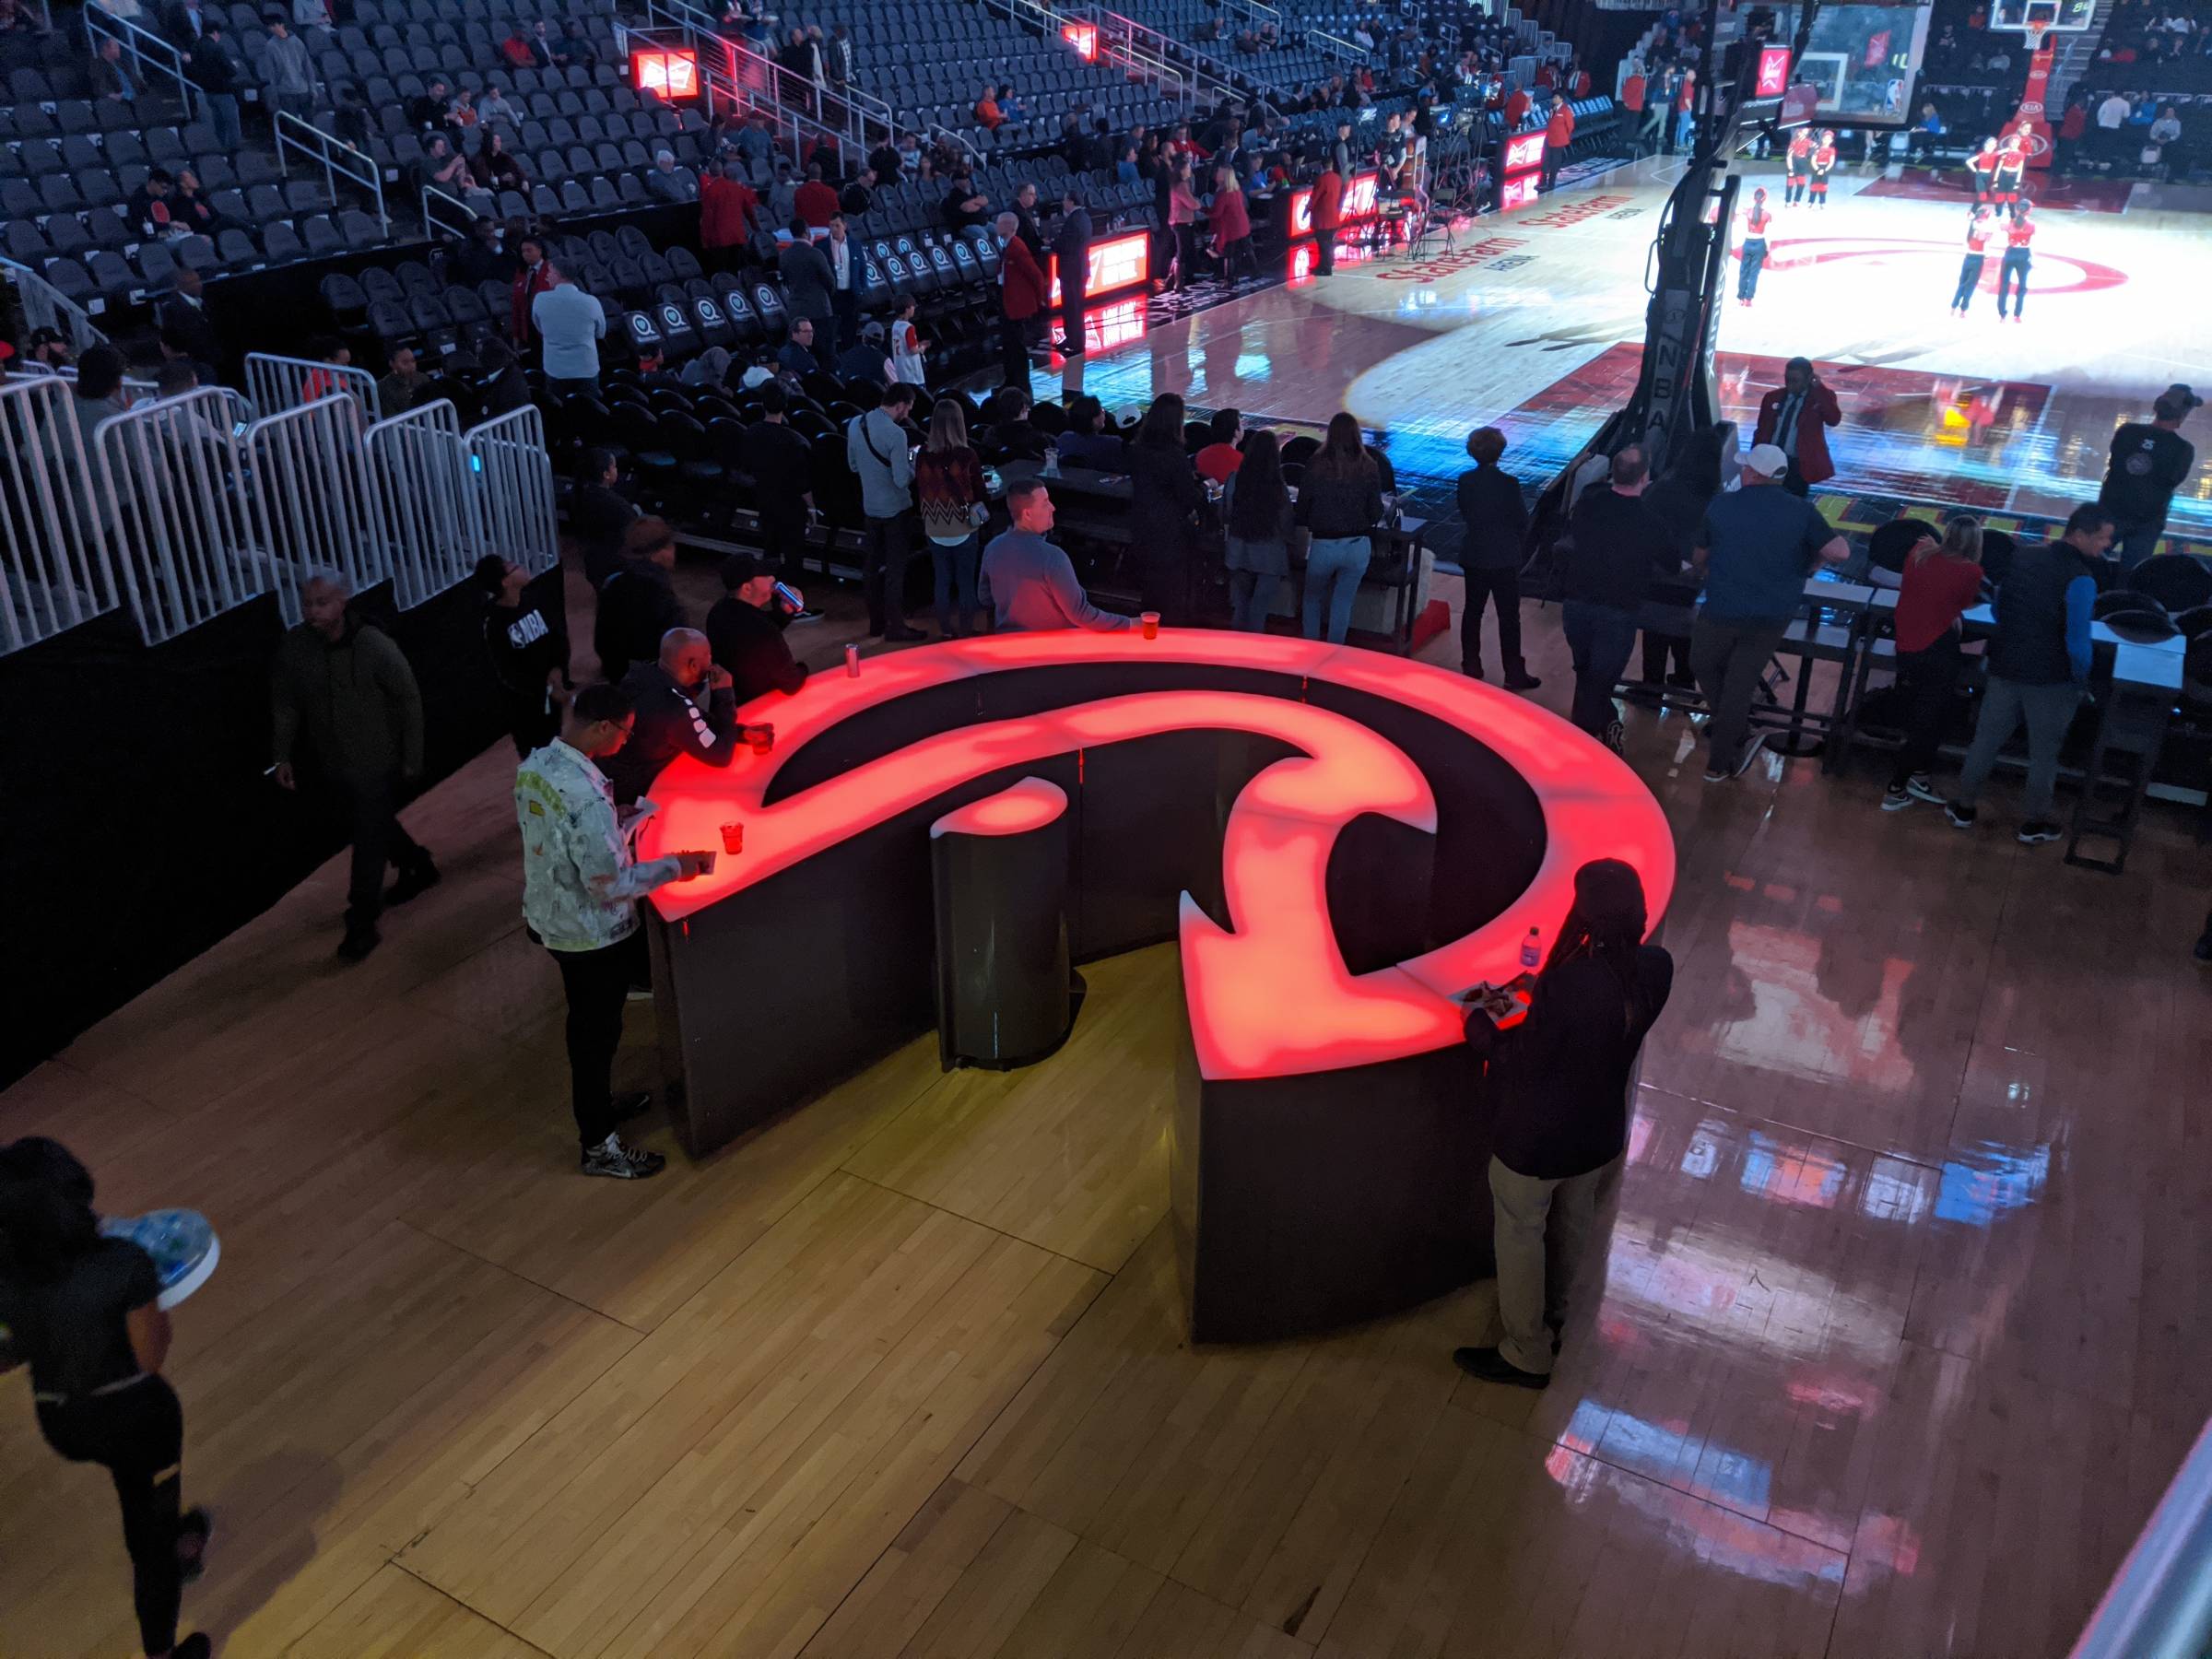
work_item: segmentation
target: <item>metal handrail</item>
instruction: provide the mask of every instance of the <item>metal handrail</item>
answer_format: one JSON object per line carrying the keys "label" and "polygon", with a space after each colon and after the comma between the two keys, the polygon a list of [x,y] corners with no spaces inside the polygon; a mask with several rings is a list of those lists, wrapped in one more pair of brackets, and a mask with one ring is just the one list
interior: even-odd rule
{"label": "metal handrail", "polygon": [[187,76],[184,57],[172,42],[128,19],[117,17],[93,0],[88,0],[83,8],[88,50],[97,50],[97,41],[104,38],[114,39],[130,56],[135,83],[143,89],[150,55],[152,68],[176,81],[180,99],[188,119],[197,115],[198,90]]}
{"label": "metal handrail", "polygon": [[982,151],[964,135],[932,120],[924,125],[928,134],[955,150],[958,155],[973,165],[982,165],[983,160]]}
{"label": "metal handrail", "polygon": [[1142,36],[1156,43],[1139,47],[1161,61],[1189,65],[1194,88],[1199,81],[1210,82],[1216,95],[1241,97],[1232,68],[1189,42],[1176,39],[1149,25],[1100,6],[1091,6],[1089,14],[1104,38],[1110,27],[1123,30],[1135,47]]}
{"label": "metal handrail", "polygon": [[2212,1644],[2212,1422],[2206,1423],[2073,1647],[2071,1659],[2199,1659]]}
{"label": "metal handrail", "polygon": [[319,163],[324,171],[326,194],[336,203],[335,180],[341,177],[367,191],[374,204],[376,215],[384,232],[388,235],[392,225],[385,203],[381,169],[369,155],[288,111],[276,112],[274,127],[279,170],[288,178],[288,147],[304,152],[312,163]]}
{"label": "metal handrail", "polygon": [[[491,216],[480,212],[466,201],[433,185],[426,184],[421,187],[420,209],[426,230],[441,229],[454,235],[466,237],[476,219]],[[443,218],[437,216],[441,213],[452,217]]]}
{"label": "metal handrail", "polygon": [[[1170,63],[1130,45],[1118,44],[1101,30],[1097,42],[1110,64],[1159,84],[1171,83],[1171,98],[1188,106],[1194,97],[1194,81]],[[1059,11],[1040,0],[984,0],[985,9],[1001,8],[1011,22],[1034,26],[1048,39],[1065,39],[1064,29],[1085,26],[1083,19]]]}
{"label": "metal handrail", "polygon": [[73,352],[80,354],[93,345],[107,343],[107,337],[86,309],[62,293],[38,273],[10,258],[0,256],[0,265],[17,288],[29,330],[50,325],[58,329],[65,324]]}
{"label": "metal handrail", "polygon": [[[756,50],[751,44],[722,31],[720,19],[681,0],[646,0],[648,20],[665,19],[696,47],[712,41],[727,54],[727,78],[742,86],[738,69],[750,68],[760,77],[762,88],[780,106],[787,101],[782,95],[786,83],[797,79],[776,60]],[[805,81],[807,101],[822,112],[813,122],[840,141],[866,150],[895,140],[900,128],[899,112],[886,101],[848,84],[837,88]]]}
{"label": "metal handrail", "polygon": [[1309,29],[1304,35],[1305,43],[1329,53],[1341,60],[1364,65],[1369,61],[1370,54],[1355,42],[1317,29]]}

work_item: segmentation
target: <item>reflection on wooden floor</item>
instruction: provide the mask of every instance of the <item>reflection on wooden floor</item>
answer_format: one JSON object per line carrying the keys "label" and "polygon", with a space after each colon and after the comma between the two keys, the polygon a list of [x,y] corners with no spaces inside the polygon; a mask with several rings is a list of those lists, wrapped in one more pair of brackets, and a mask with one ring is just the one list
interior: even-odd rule
{"label": "reflection on wooden floor", "polygon": [[[1324,1341],[1195,1352],[1184,1343],[1165,1207],[1165,1127],[1178,975],[1168,947],[1098,965],[1075,1040],[1032,1071],[941,1077],[926,1038],[712,1162],[636,1187],[575,1176],[553,973],[521,934],[505,752],[489,752],[408,815],[449,879],[387,923],[385,947],[355,971],[330,961],[344,872],[336,865],[0,1098],[0,1135],[63,1134],[96,1166],[109,1208],[199,1205],[225,1234],[225,1266],[182,1314],[172,1372],[188,1407],[187,1490],[221,1522],[210,1571],[186,1606],[236,1656],[802,1655],[1125,1659],[1645,1654],[2023,1658],[2062,1653],[2212,1402],[2208,986],[2185,959],[2206,899],[2206,864],[2173,822],[2156,821],[2121,881],[2011,842],[2001,793],[1971,837],[1925,809],[1883,816],[1871,775],[1828,782],[1803,760],[1708,789],[1677,724],[1633,713],[1631,757],[1671,811],[1682,847],[1677,998],[1650,1047],[1605,1302],[1580,1320],[1547,1394],[1499,1391],[1459,1377],[1448,1350],[1485,1334],[1474,1292]],[[127,1574],[105,1479],[47,1454],[14,1382],[0,1387],[0,1653],[45,1659],[130,1650]],[[1549,612],[1529,610],[1544,703],[1563,707],[1569,680]]]}

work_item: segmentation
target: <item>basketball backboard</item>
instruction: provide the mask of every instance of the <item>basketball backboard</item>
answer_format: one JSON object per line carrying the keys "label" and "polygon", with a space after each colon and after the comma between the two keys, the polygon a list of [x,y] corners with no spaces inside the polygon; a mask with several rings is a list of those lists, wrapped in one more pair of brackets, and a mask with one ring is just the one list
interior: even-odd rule
{"label": "basketball backboard", "polygon": [[2077,32],[2089,29],[2095,19],[2096,0],[1991,0],[1990,28],[1993,31]]}

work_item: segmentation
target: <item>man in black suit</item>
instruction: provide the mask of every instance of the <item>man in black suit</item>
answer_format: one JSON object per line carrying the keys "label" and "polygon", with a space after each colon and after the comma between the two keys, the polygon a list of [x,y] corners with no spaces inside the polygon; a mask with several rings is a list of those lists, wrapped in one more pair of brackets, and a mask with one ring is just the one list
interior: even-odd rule
{"label": "man in black suit", "polygon": [[1456,495],[1464,527],[1461,560],[1466,593],[1460,624],[1464,674],[1482,679],[1481,623],[1486,603],[1494,604],[1505,688],[1517,692],[1536,688],[1541,681],[1528,674],[1523,659],[1518,578],[1527,518],[1518,481],[1497,465],[1507,446],[1503,433],[1488,426],[1471,432],[1465,448],[1475,465],[1457,479]]}
{"label": "man in black suit", "polygon": [[1062,323],[1064,338],[1055,347],[1065,356],[1081,355],[1085,350],[1085,306],[1092,223],[1083,201],[1071,182],[1063,194],[1062,211],[1053,243],[1062,296]]}
{"label": "man in black suit", "polygon": [[790,228],[792,240],[779,252],[778,264],[787,312],[794,318],[803,318],[813,324],[813,348],[818,366],[827,371],[835,361],[839,329],[832,293],[833,275],[823,251],[810,241],[805,218],[795,216]]}
{"label": "man in black suit", "polygon": [[198,365],[201,382],[205,386],[218,383],[228,355],[218,330],[215,327],[206,309],[203,280],[199,272],[189,265],[178,266],[174,291],[160,301],[156,311],[156,323],[164,357],[187,359]]}

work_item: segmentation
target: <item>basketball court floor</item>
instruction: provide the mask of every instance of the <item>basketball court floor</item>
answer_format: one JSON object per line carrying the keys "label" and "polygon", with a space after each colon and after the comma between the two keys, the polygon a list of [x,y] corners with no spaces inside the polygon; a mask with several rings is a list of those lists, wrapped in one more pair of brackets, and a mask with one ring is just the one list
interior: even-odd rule
{"label": "basketball court floor", "polygon": [[[1735,305],[1733,260],[1718,337],[1722,405],[1746,429],[1790,356],[1813,358],[1843,406],[1832,511],[1848,523],[1850,498],[1957,504],[2003,517],[2060,516],[2097,491],[2113,425],[2147,416],[2153,396],[2176,380],[2212,388],[2212,245],[2190,194],[2155,185],[2100,184],[2044,192],[2025,322],[1998,321],[1994,249],[1968,318],[1951,316],[1969,200],[1956,176],[1840,174],[1827,207],[1782,206],[1779,167],[1752,167],[1743,190],[1766,183],[1779,221],[1754,307]],[[1147,324],[1135,303],[1100,312],[1086,360],[1035,378],[1040,397],[1078,385],[1122,411],[1170,391],[1206,409],[1230,406],[1265,419],[1318,423],[1341,407],[1384,432],[1398,473],[1446,483],[1465,465],[1463,444],[1471,427],[1495,423],[1510,437],[1508,469],[1539,479],[1565,463],[1633,386],[1643,336],[1646,261],[1677,162],[1655,159],[1605,173],[1512,215],[1475,221],[1448,253],[1433,237],[1419,258],[1345,259],[1332,278],[1302,277],[1164,323]],[[2203,463],[2173,504],[2173,534],[2212,538],[2212,474]],[[2192,438],[2212,454],[2212,419]]]}

